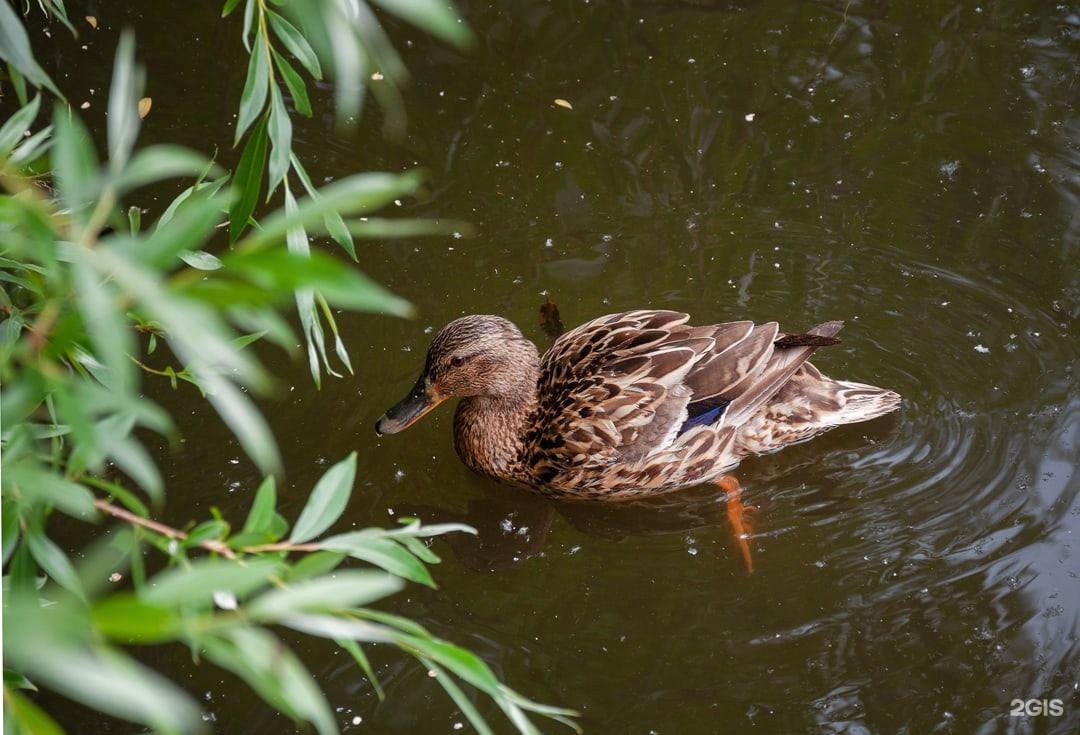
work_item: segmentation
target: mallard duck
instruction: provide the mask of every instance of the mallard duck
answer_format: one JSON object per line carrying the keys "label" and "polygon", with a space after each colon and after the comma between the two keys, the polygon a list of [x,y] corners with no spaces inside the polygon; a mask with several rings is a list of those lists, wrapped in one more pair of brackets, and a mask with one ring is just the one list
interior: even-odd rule
{"label": "mallard duck", "polygon": [[465,464],[476,472],[502,482],[526,486],[553,497],[610,500],[629,499],[713,481],[735,494],[739,484],[725,475],[746,456],[774,451],[844,424],[865,421],[897,409],[901,399],[894,391],[826,377],[807,360],[818,348],[838,343],[839,321],[826,322],[804,333],[783,333],[776,322],[739,321],[703,326],[689,326],[689,314],[664,310],[638,310],[598,317],[558,337],[543,356],[512,322],[494,315],[473,315],[451,321],[432,340],[422,373],[409,394],[385,413],[376,424],[378,434],[399,433],[448,398],[460,398],[454,418],[454,447]]}

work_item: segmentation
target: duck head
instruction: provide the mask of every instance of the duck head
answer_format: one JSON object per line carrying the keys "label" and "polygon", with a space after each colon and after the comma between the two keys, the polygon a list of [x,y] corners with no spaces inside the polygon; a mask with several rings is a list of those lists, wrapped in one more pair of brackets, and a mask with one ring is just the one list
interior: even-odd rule
{"label": "duck head", "polygon": [[386,411],[376,423],[375,430],[378,435],[397,433],[410,426],[445,400],[455,397],[464,398],[485,397],[509,400],[526,399],[535,395],[539,358],[535,346],[525,338],[513,323],[499,316],[487,315],[474,315],[460,318],[449,323],[435,336],[428,350],[423,371],[406,397]]}

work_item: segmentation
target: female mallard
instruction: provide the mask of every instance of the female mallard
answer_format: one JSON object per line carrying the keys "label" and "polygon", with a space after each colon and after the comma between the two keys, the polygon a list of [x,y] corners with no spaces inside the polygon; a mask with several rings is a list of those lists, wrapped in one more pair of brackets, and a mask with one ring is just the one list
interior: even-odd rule
{"label": "female mallard", "polygon": [[455,448],[464,463],[476,472],[504,482],[529,486],[549,496],[611,500],[628,499],[716,480],[731,493],[737,486],[733,479],[717,480],[746,456],[775,450],[840,425],[868,420],[897,409],[901,396],[890,390],[825,377],[807,361],[816,348],[834,344],[842,322],[827,322],[803,334],[781,334],[776,321],[758,325],[745,321],[690,327],[687,313],[641,310],[604,316],[573,329],[557,339],[543,357],[510,321],[497,316],[478,315],[459,318],[442,329],[429,346],[424,370],[409,395],[385,413],[375,425],[380,434],[400,432],[447,398],[461,397],[454,419]]}

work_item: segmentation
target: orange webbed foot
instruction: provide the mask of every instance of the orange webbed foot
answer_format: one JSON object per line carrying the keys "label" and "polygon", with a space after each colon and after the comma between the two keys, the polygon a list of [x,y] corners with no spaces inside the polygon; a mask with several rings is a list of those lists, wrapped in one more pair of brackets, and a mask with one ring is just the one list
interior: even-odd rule
{"label": "orange webbed foot", "polygon": [[747,573],[753,573],[753,565],[749,540],[752,534],[752,530],[747,515],[748,508],[742,502],[742,489],[737,479],[729,474],[716,479],[715,484],[725,491],[726,499],[726,510],[728,519],[731,525],[735,542],[742,557]]}

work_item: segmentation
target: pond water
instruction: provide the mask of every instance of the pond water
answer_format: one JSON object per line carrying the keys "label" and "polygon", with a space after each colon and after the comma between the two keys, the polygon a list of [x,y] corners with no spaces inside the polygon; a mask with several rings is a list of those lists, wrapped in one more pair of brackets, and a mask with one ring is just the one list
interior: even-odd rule
{"label": "pond water", "polygon": [[[364,270],[418,306],[415,322],[357,314],[338,317],[358,374],[314,388],[304,363],[267,349],[264,354],[287,387],[264,406],[286,457],[285,514],[295,516],[324,467],[358,449],[361,477],[341,527],[393,524],[400,514],[472,523],[480,537],[439,540],[438,591],[414,587],[383,604],[480,653],[508,683],[536,699],[580,709],[587,733],[825,732],[1075,732],[1080,725],[1080,562],[1078,331],[1080,228],[1080,121],[1077,117],[1080,5],[1047,2],[785,2],[781,0],[576,2],[463,3],[479,43],[464,55],[405,27],[393,33],[416,80],[406,95],[409,133],[396,141],[380,136],[381,113],[372,105],[360,133],[334,132],[331,89],[315,93],[316,118],[294,118],[297,152],[317,183],[366,169],[428,168],[429,197],[402,203],[401,214],[460,218],[476,225],[475,237],[365,243],[359,250]],[[565,505],[471,476],[452,452],[449,407],[400,435],[376,438],[373,421],[413,384],[433,328],[466,313],[500,313],[545,347],[537,309],[549,293],[569,327],[605,313],[646,306],[684,310],[699,324],[745,318],[802,328],[830,319],[845,319],[844,342],[814,360],[829,374],[893,388],[905,396],[902,411],[742,465],[738,472],[752,511],[754,574],[744,571],[719,492],[706,487],[636,505]],[[68,2],[73,15],[95,14],[101,27],[74,43],[58,29],[37,50],[74,102],[96,89],[87,120],[104,138],[104,96],[119,28],[135,26],[154,104],[141,141],[184,143],[233,163],[232,127],[246,62],[236,19],[218,20],[219,4],[142,3],[125,8]],[[259,474],[196,392],[156,383],[151,394],[176,412],[185,439],[179,452],[161,448],[172,523],[203,518],[212,505],[240,520],[253,496]],[[465,722],[423,670],[389,649],[373,654],[389,697],[381,704],[347,656],[317,642],[297,641],[348,732],[446,733]],[[227,674],[194,665],[178,646],[150,662],[175,674],[205,705],[220,733],[291,732],[293,728]],[[1063,699],[1060,717],[1010,717],[1012,699]],[[66,721],[76,733],[94,730],[74,707]],[[506,731],[501,715],[484,699],[479,708]]]}

